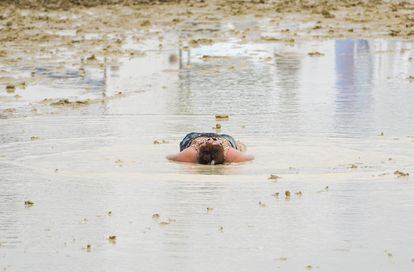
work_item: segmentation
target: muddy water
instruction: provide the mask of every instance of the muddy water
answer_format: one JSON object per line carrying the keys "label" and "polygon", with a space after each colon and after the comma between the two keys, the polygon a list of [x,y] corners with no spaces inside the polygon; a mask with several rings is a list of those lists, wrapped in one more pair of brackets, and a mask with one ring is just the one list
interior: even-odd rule
{"label": "muddy water", "polygon": [[[92,65],[68,67],[48,59],[39,61],[35,66],[1,68],[16,70],[16,76],[34,76],[32,83],[11,93],[1,92],[0,176],[0,268],[9,271],[284,271],[411,271],[414,267],[414,219],[414,184],[414,83],[406,78],[414,74],[413,43],[376,40],[340,40],[299,42],[295,44],[226,42],[189,49],[178,46],[178,37],[166,32],[164,42],[154,39],[138,46],[132,41],[124,47],[142,50],[144,55],[125,58],[100,58]],[[245,142],[256,160],[250,163],[220,166],[202,166],[173,163],[164,159],[167,154],[177,151],[180,139],[189,131],[214,131],[216,113],[230,114],[229,120],[221,122],[223,133],[228,133]],[[50,105],[60,99],[87,103]],[[409,177],[397,177],[395,170],[410,173]],[[275,182],[268,179],[270,173],[282,177]],[[34,202],[33,206],[24,206],[26,200]],[[116,235],[115,242],[108,239],[109,235]],[[287,189],[292,195],[285,199]]]}

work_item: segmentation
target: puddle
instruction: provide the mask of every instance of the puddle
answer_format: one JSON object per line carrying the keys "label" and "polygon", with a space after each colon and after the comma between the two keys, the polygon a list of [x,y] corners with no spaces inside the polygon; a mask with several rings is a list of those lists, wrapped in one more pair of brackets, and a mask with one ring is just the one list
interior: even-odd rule
{"label": "puddle", "polygon": [[[414,85],[407,78],[414,74],[413,43],[393,40],[348,40],[306,41],[294,43],[246,42],[237,39],[191,48],[179,43],[179,34],[166,32],[163,41],[153,37],[138,45],[131,39],[124,49],[136,52],[127,56],[98,58],[92,62],[78,58],[69,67],[47,58],[29,66],[11,67],[0,63],[0,69],[15,71],[15,78],[26,78],[27,85],[8,94],[1,84],[0,99],[0,253],[3,263],[10,264],[17,270],[43,271],[49,267],[40,256],[53,256],[56,271],[78,270],[91,271],[100,266],[112,270],[132,270],[139,266],[144,270],[192,270],[196,267],[203,271],[271,271],[273,266],[288,270],[304,270],[308,265],[321,271],[377,270],[407,270],[414,255],[412,237],[414,202],[412,197],[414,168]],[[167,154],[177,151],[180,139],[189,131],[214,131],[216,114],[229,114],[229,120],[220,122],[221,132],[233,135],[247,144],[249,152],[257,157],[252,163],[214,167],[172,163],[164,159]],[[156,213],[168,224],[162,226],[151,217]],[[397,179],[393,173],[398,170],[411,174]],[[271,174],[282,177],[275,182],[267,180]],[[68,103],[52,106],[61,99],[68,99]],[[108,236],[116,236],[116,243],[108,243]],[[36,203],[31,207],[24,207],[28,199]],[[284,198],[284,191],[293,192],[289,199]],[[73,35],[69,30],[60,35]],[[84,245],[91,245],[86,253]],[[278,200],[273,195],[280,192]]]}

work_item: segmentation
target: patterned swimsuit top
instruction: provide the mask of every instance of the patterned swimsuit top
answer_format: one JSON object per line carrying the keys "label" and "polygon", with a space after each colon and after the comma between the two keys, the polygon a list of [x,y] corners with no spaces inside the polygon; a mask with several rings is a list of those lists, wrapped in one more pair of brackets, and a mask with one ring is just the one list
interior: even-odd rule
{"label": "patterned swimsuit top", "polygon": [[[208,137],[198,137],[191,142],[191,146],[198,152],[199,151],[199,147],[203,145],[208,139],[211,139]],[[221,144],[223,148],[224,157],[226,158],[229,148],[230,150],[231,145],[229,141],[221,137],[218,137],[218,138],[221,142]]]}

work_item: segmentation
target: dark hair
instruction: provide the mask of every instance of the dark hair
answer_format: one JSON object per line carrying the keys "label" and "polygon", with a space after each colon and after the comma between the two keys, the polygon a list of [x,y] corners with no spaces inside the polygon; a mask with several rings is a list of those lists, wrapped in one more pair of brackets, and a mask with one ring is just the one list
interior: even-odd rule
{"label": "dark hair", "polygon": [[198,148],[198,163],[203,164],[223,164],[224,162],[224,150],[222,145],[220,144],[214,144],[210,142],[206,142]]}

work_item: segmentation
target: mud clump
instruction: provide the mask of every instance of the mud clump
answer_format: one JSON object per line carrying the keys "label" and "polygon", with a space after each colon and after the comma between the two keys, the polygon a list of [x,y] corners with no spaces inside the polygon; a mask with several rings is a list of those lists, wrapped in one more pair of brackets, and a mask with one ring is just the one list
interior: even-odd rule
{"label": "mud clump", "polygon": [[213,40],[211,39],[202,38],[200,39],[194,39],[189,42],[189,43],[192,47],[196,47],[202,45],[209,45],[213,44]]}
{"label": "mud clump", "polygon": [[33,206],[34,204],[34,202],[30,200],[28,200],[24,202],[25,207],[28,208]]}
{"label": "mud clump", "polygon": [[229,115],[223,114],[216,114],[215,117],[216,121],[225,121],[229,120]]}
{"label": "mud clump", "polygon": [[89,99],[85,100],[70,101],[69,99],[61,99],[55,102],[50,103],[51,106],[55,106],[59,107],[64,106],[70,106],[74,107],[81,106],[85,106],[90,104],[90,100]]}
{"label": "mud clump", "polygon": [[163,221],[159,223],[161,225],[159,226],[164,226],[169,225],[176,222],[176,220],[174,219],[168,218],[168,219],[167,221]]}
{"label": "mud clump", "polygon": [[285,198],[288,199],[291,197],[291,192],[287,190],[286,192],[285,190]]}
{"label": "mud clump", "polygon": [[398,170],[397,169],[394,173],[394,175],[396,175],[398,177],[408,177],[409,175],[409,173],[400,171]]}
{"label": "mud clump", "polygon": [[281,178],[281,177],[274,174],[271,174],[268,178],[268,180],[273,181],[275,182]]}
{"label": "mud clump", "polygon": [[14,86],[16,85],[11,84],[7,84],[6,87],[6,91],[7,93],[11,93],[15,92],[16,87]]}
{"label": "mud clump", "polygon": [[312,57],[317,57],[324,56],[324,54],[320,52],[316,51],[312,52],[309,52],[308,55]]}
{"label": "mud clump", "polygon": [[85,251],[87,252],[91,252],[92,248],[93,247],[89,244],[87,244],[84,248]]}
{"label": "mud clump", "polygon": [[3,110],[3,113],[15,113],[16,111],[16,109],[14,108],[7,108]]}
{"label": "mud clump", "polygon": [[321,13],[324,18],[329,18],[327,19],[335,18],[335,15],[334,15],[327,10],[325,9],[324,11],[323,9]]}
{"label": "mud clump", "polygon": [[152,218],[158,220],[160,217],[161,216],[157,213],[156,213],[152,215]]}
{"label": "mud clump", "polygon": [[147,27],[151,26],[151,21],[149,20],[145,20],[139,25],[142,27]]}
{"label": "mud clump", "polygon": [[108,241],[111,243],[115,244],[117,240],[117,236],[115,235],[112,235],[108,236]]}

